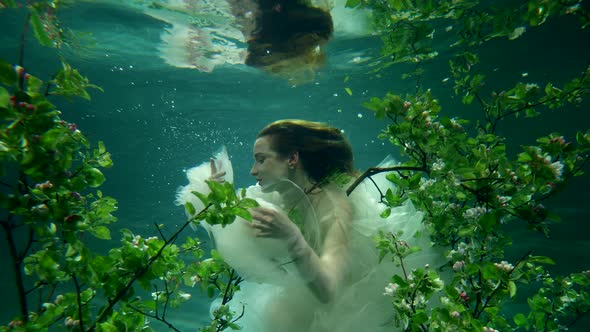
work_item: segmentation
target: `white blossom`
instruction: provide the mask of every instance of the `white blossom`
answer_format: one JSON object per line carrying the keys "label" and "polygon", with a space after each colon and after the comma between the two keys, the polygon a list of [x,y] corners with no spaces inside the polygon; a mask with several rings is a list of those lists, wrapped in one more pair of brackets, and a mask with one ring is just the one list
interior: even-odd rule
{"label": "white blossom", "polygon": [[434,289],[439,290],[443,288],[444,284],[444,282],[439,278],[435,278],[437,279],[432,280],[432,284],[434,288]]}
{"label": "white blossom", "polygon": [[159,291],[155,292],[152,292],[151,294],[152,298],[156,301],[162,296],[163,292]]}
{"label": "white blossom", "polygon": [[417,305],[421,305],[426,303],[426,299],[424,295],[423,294],[419,294],[417,297],[416,295],[415,302]]}
{"label": "white blossom", "polygon": [[444,161],[441,159],[438,160],[432,164],[432,170],[435,171],[439,171],[443,169],[446,165]]}
{"label": "white blossom", "polygon": [[201,278],[198,276],[194,276],[190,277],[190,279],[193,284],[193,285],[201,281]]}
{"label": "white blossom", "polygon": [[508,196],[501,196],[499,195],[496,197],[499,203],[504,204],[505,204],[510,201],[512,197]]}
{"label": "white blossom", "polygon": [[411,307],[409,303],[404,299],[402,303],[401,304],[401,308],[407,311],[411,310]]}
{"label": "white blossom", "polygon": [[549,166],[556,180],[560,180],[563,173],[564,164],[559,161],[558,161],[550,164]]}
{"label": "white blossom", "polygon": [[192,294],[181,292],[179,292],[179,297],[183,299],[184,300],[190,300],[192,296],[190,295]]}
{"label": "white blossom", "polygon": [[420,190],[425,190],[431,186],[435,183],[435,180],[433,179],[429,179],[427,180],[422,180],[420,187]]}
{"label": "white blossom", "polygon": [[68,327],[74,327],[79,326],[80,322],[79,320],[75,320],[72,318],[68,316],[65,320],[65,326]]}
{"label": "white blossom", "polygon": [[511,264],[506,261],[502,261],[499,263],[494,263],[494,265],[499,269],[508,272],[512,270],[514,268],[512,264]]}
{"label": "white blossom", "polygon": [[142,251],[143,251],[147,250],[147,246],[145,244],[143,240],[142,242],[142,237],[139,235],[137,235],[133,238],[132,243],[133,247],[140,249]]}
{"label": "white blossom", "polygon": [[463,217],[466,219],[478,219],[479,217],[487,212],[487,209],[483,207],[475,207],[477,208],[472,208],[468,209],[463,213]]}
{"label": "white blossom", "polygon": [[395,292],[396,292],[399,287],[399,285],[397,284],[389,283],[385,288],[383,295],[389,296],[393,296]]}
{"label": "white blossom", "polygon": [[61,295],[58,295],[55,299],[54,303],[58,305],[62,303],[61,302],[64,300],[64,296],[60,294]]}

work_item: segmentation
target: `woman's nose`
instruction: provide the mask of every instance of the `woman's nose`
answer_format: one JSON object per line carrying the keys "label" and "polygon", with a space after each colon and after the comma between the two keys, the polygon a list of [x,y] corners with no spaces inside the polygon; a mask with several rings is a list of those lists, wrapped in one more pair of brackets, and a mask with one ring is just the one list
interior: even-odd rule
{"label": "woman's nose", "polygon": [[258,172],[255,164],[254,164],[251,169],[250,171],[250,175],[255,176],[256,176]]}

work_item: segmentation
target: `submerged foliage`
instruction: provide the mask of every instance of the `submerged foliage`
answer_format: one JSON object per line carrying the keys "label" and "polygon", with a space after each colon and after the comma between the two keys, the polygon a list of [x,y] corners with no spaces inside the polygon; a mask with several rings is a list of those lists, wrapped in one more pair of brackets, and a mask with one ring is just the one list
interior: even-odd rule
{"label": "submerged foliage", "polygon": [[[382,98],[373,98],[364,105],[387,122],[382,138],[401,148],[408,158],[387,177],[398,186],[384,194],[381,200],[392,208],[410,199],[425,213],[434,243],[448,248],[448,262],[441,271],[433,265],[395,275],[385,287],[400,326],[409,331],[506,331],[522,329],[540,331],[564,330],[590,311],[590,271],[552,277],[545,267],[554,260],[524,252],[517,261],[507,262],[504,250],[513,242],[505,224],[519,222],[548,235],[552,223],[560,219],[541,203],[564,188],[566,182],[583,173],[590,152],[590,131],[578,133],[574,139],[551,133],[514,155],[507,153],[507,139],[496,134],[502,120],[515,116],[537,117],[545,109],[557,109],[580,104],[590,91],[590,68],[583,68],[580,76],[563,85],[523,82],[488,95],[481,91],[487,76],[477,71],[477,46],[498,37],[514,40],[533,27],[559,15],[576,15],[582,28],[588,26],[589,17],[579,1],[532,0],[493,7],[479,1],[348,0],[348,5],[370,7],[384,42],[383,56],[375,71],[402,62],[416,63],[416,69],[405,77],[416,79],[418,90],[413,94],[388,94]],[[198,239],[188,237],[178,245],[179,235],[188,225],[202,221],[225,226],[239,216],[250,219],[247,209],[256,203],[236,194],[231,184],[208,183],[211,194],[194,193],[206,207],[200,212],[188,203],[185,207],[191,216],[177,230],[155,225],[155,236],[143,236],[123,229],[120,245],[101,255],[92,248],[89,236],[103,241],[110,240],[118,202],[97,189],[105,180],[101,170],[113,164],[104,144],[92,145],[75,124],[62,120],[60,111],[49,99],[54,95],[89,98],[87,88],[98,88],[64,61],[61,70],[48,81],[32,76],[21,66],[0,62],[0,157],[2,227],[10,252],[18,297],[18,315],[0,330],[42,331],[58,326],[81,331],[151,330],[151,320],[177,330],[166,317],[168,310],[190,299],[189,288],[198,287],[211,297],[221,293],[222,305],[213,312],[213,321],[200,331],[218,331],[238,328],[240,313],[231,312],[226,305],[242,281],[214,250],[207,259]],[[442,106],[421,80],[423,62],[437,58],[439,52],[434,45],[436,28],[454,34],[454,53],[448,67],[456,93],[466,105],[480,107],[483,117],[477,122],[441,116]],[[42,45],[59,48],[66,33],[54,15],[59,1],[27,1],[29,27]],[[419,249],[397,240],[397,234],[382,234],[377,243],[384,259],[394,258],[403,266],[404,258]],[[511,315],[505,308],[523,286],[536,291],[527,301],[531,310]],[[20,1],[0,1],[0,8],[23,6]]]}
{"label": "submerged foliage", "polygon": [[[188,237],[178,245],[178,237],[187,226],[205,219],[212,224],[232,222],[236,215],[248,218],[247,208],[256,203],[235,193],[232,186],[209,183],[211,194],[198,196],[207,203],[203,211],[194,211],[194,207],[186,206],[192,215],[178,229],[168,230],[162,225],[155,225],[156,236],[145,237],[122,229],[121,245],[110,249],[107,254],[99,254],[91,243],[91,236],[100,240],[111,240],[111,226],[116,220],[117,201],[98,190],[105,180],[101,169],[112,167],[111,157],[102,141],[93,147],[77,126],[62,119],[60,110],[48,99],[55,95],[90,99],[87,88],[102,90],[64,61],[62,67],[50,80],[44,81],[26,72],[21,63],[13,65],[0,60],[0,172],[2,189],[0,193],[1,225],[10,254],[17,295],[18,314],[10,323],[0,326],[0,330],[44,331],[57,326],[79,331],[108,331],[151,330],[150,320],[159,321],[174,330],[178,330],[166,318],[168,308],[177,306],[191,298],[186,289],[197,286],[211,297],[220,292],[224,295],[223,304],[230,300],[241,279],[227,266],[215,251],[207,258],[199,240]],[[44,46],[59,47],[62,43],[59,25],[54,15],[58,1],[27,2],[27,22],[37,40]],[[234,313],[219,310],[214,316],[210,326],[203,327],[202,331],[219,331],[236,327]],[[0,8],[24,6],[17,1],[0,1]]]}
{"label": "submerged foliage", "polygon": [[[516,39],[526,31],[560,15],[576,15],[582,28],[587,27],[590,18],[581,1],[548,1],[532,0],[498,5],[481,1],[348,1],[349,6],[363,6],[373,9],[375,24],[384,42],[382,59],[376,71],[398,63],[416,64],[414,70],[403,77],[416,79],[417,93],[403,95],[391,93],[382,98],[373,98],[364,105],[388,123],[380,137],[401,148],[408,160],[388,170],[398,170],[387,177],[397,186],[383,195],[381,200],[393,208],[409,198],[423,211],[434,243],[448,249],[448,263],[439,271],[421,269],[394,276],[384,292],[391,297],[399,325],[407,331],[506,331],[522,329],[540,331],[566,330],[590,312],[590,270],[556,278],[547,273],[545,265],[555,263],[551,258],[525,253],[515,262],[506,262],[505,250],[513,240],[505,224],[523,222],[530,228],[549,236],[551,224],[560,220],[543,202],[564,188],[567,181],[582,174],[590,155],[590,129],[568,138],[556,132],[537,138],[536,145],[526,146],[515,156],[507,152],[507,139],[496,133],[503,121],[513,116],[537,117],[545,110],[556,110],[579,105],[590,92],[590,67],[584,68],[579,76],[560,87],[551,82],[543,83],[519,82],[515,86],[487,94],[482,89],[486,82],[486,73],[478,70],[478,47],[495,38]],[[442,106],[420,79],[424,72],[422,63],[435,59],[439,53],[435,48],[437,29],[445,31],[447,40],[452,40],[448,74],[454,85],[453,93],[460,97],[464,105],[481,109],[481,119],[474,123],[457,117],[441,116]],[[388,255],[402,263],[407,253],[394,234],[383,234],[378,241],[383,256]],[[530,310],[524,313],[513,313],[506,309],[522,285],[537,292],[527,299]],[[446,282],[444,290],[439,283],[441,274]]]}

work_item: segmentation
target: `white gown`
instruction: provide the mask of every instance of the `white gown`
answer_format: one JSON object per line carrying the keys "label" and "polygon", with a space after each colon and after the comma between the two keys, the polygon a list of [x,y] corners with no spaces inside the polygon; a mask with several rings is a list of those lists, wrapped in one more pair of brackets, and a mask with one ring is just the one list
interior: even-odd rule
{"label": "white gown", "polygon": [[[240,285],[241,289],[230,302],[230,307],[239,315],[244,308],[244,316],[236,322],[246,332],[342,332],[365,331],[370,332],[403,330],[394,326],[391,298],[383,294],[393,274],[401,273],[400,269],[387,258],[379,265],[378,261],[379,253],[373,238],[379,231],[396,233],[403,230],[402,239],[414,246],[421,246],[423,250],[406,258],[404,262],[407,269],[422,267],[427,263],[433,265],[441,262],[440,250],[432,249],[428,236],[413,237],[422,230],[422,213],[415,210],[411,202],[395,208],[387,219],[380,218],[384,206],[376,201],[381,196],[370,181],[365,181],[348,196],[354,211],[347,250],[349,257],[343,285],[334,300],[327,304],[318,301],[298,275],[294,266],[290,264],[286,249],[279,240],[255,238],[244,220],[237,218],[234,223],[224,228],[203,224],[215,240],[217,248],[224,258],[245,280]],[[189,185],[179,188],[177,196],[177,205],[190,201],[197,207],[202,205],[190,191],[208,192],[204,182],[210,175],[210,166],[208,162],[187,171]],[[307,242],[321,241],[321,235],[316,225],[323,220],[323,215],[315,216],[318,207],[312,199],[298,199],[297,209],[306,213],[304,226]],[[263,193],[258,185],[247,188],[247,196],[256,199],[262,206],[280,209],[289,206],[277,193]],[[227,153],[224,148],[216,157],[222,164],[229,182],[233,182],[233,172]],[[382,192],[390,184],[383,173],[372,177],[380,185]],[[391,165],[393,160],[387,160],[381,166]],[[212,309],[220,303],[214,301]],[[314,249],[318,244],[310,244]]]}

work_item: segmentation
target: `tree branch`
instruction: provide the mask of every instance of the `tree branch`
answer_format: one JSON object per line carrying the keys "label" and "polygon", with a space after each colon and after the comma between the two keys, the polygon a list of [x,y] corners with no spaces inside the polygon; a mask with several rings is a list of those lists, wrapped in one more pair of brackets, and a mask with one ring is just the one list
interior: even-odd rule
{"label": "tree branch", "polygon": [[428,173],[427,169],[423,167],[396,166],[391,167],[375,167],[369,168],[350,185],[346,191],[347,195],[350,195],[355,188],[366,178],[376,174],[384,172],[399,171],[419,171],[423,172]]}
{"label": "tree branch", "polygon": [[28,322],[28,308],[27,303],[26,294],[21,266],[22,265],[22,261],[19,256],[15,241],[12,232],[12,228],[9,222],[0,223],[3,227],[6,233],[6,237],[8,242],[13,265],[16,282],[17,291],[19,295],[19,300],[21,315],[24,322]]}
{"label": "tree branch", "polygon": [[160,318],[157,314],[155,315],[149,314],[149,313],[142,310],[131,305],[132,304],[127,304],[128,307],[143,315],[157,320],[167,325],[168,327],[169,328],[175,331],[180,332],[180,330],[175,327],[173,327],[175,326],[164,319],[166,318]]}
{"label": "tree branch", "polygon": [[211,205],[210,204],[200,211],[198,215],[186,221],[164,244],[154,256],[147,262],[145,266],[138,270],[130,281],[118,292],[114,298],[109,300],[109,304],[102,312],[88,331],[91,332],[96,329],[96,325],[104,320],[115,305],[117,303],[125,296],[135,281],[148,271],[151,266],[162,254],[165,248],[169,246],[170,243],[174,242],[181,232],[196,219],[202,215]]}
{"label": "tree branch", "polygon": [[83,315],[82,308],[81,293],[81,289],[76,275],[74,273],[72,276],[76,290],[76,293],[78,309],[78,315],[80,331],[84,331]]}

